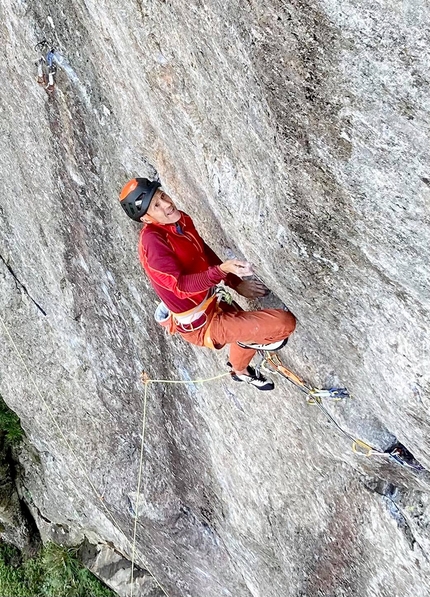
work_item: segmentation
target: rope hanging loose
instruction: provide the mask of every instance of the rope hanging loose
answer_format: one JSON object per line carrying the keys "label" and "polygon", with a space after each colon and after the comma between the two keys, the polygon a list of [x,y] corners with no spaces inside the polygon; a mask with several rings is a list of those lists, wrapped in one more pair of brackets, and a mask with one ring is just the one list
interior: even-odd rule
{"label": "rope hanging loose", "polygon": [[[64,434],[53,412],[38,386],[24,358],[18,348],[3,318],[0,313],[0,322],[14,350],[22,364],[36,392],[40,398],[54,425],[57,429],[64,444],[76,462],[79,469],[87,481],[91,489],[97,498],[101,503],[103,509],[114,527],[123,535],[133,552],[134,546],[127,536],[120,524],[105,503],[103,495],[100,494],[86,471],[83,461],[78,457],[69,441]],[[151,570],[145,560],[144,566],[166,597],[170,597]]]}
{"label": "rope hanging loose", "polygon": [[192,380],[181,380],[151,379],[146,372],[142,371],[141,378],[144,387],[143,412],[142,418],[140,456],[138,472],[138,476],[135,505],[134,510],[134,525],[132,545],[131,577],[130,592],[130,597],[133,597],[133,589],[136,547],[137,527],[141,487],[143,474],[144,456],[144,448],[147,413],[147,404],[148,388],[149,384],[184,384],[205,383],[217,380],[230,375],[229,372],[217,375],[209,378]]}
{"label": "rope hanging loose", "polygon": [[[140,454],[134,516],[133,539],[131,543],[119,524],[104,502],[104,498],[99,493],[88,475],[82,462],[65,436],[49,405],[43,396],[9,331],[3,319],[0,314],[0,321],[15,351],[22,363],[34,387],[66,446],[71,453],[93,492],[101,502],[104,510],[116,529],[123,535],[131,546],[131,564],[130,597],[133,597],[133,591],[138,515],[143,473],[145,432],[146,432],[148,390],[149,384],[201,384],[217,380],[230,375],[229,372],[203,379],[189,380],[150,379],[146,372],[142,372],[142,381],[145,387],[142,417]],[[390,458],[403,466],[408,466],[416,471],[424,470],[422,466],[416,461],[404,446],[398,445],[390,452],[384,452],[357,438],[340,426],[323,404],[323,398],[342,400],[349,397],[348,391],[344,388],[333,388],[325,390],[310,387],[298,376],[285,367],[280,360],[277,354],[259,350],[261,357],[260,363],[257,367],[257,370],[265,366],[271,371],[279,374],[288,380],[307,395],[307,403],[316,405],[330,420],[341,433],[352,441],[352,448],[355,453]],[[170,597],[151,571],[145,561],[144,566],[166,597]],[[405,461],[405,456],[412,457],[413,463]]]}

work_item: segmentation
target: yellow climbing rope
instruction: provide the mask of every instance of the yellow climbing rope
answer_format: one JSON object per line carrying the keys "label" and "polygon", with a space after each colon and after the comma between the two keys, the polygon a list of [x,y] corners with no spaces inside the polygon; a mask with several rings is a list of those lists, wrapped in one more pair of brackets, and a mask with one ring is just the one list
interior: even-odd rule
{"label": "yellow climbing rope", "polygon": [[[86,471],[82,460],[78,457],[69,441],[64,434],[53,412],[38,386],[24,358],[18,348],[3,318],[0,313],[0,322],[10,342],[12,347],[22,364],[36,392],[40,398],[54,425],[57,429],[64,443],[76,462],[78,467],[87,481],[91,489],[97,498],[101,503],[103,509],[115,528],[123,535],[131,548],[131,559],[130,597],[133,597],[133,590],[138,513],[138,506],[140,495],[144,457],[144,447],[146,424],[148,385],[157,383],[162,384],[177,384],[204,383],[220,379],[231,374],[227,372],[207,379],[185,380],[152,380],[143,372],[142,377],[145,387],[143,406],[142,427],[140,453],[140,459],[137,484],[137,488],[136,505],[134,511],[134,524],[133,539],[131,543],[115,517],[105,503],[103,495],[100,494]],[[151,570],[146,561],[144,561],[144,566],[166,597],[169,597],[168,593],[157,579]]]}
{"label": "yellow climbing rope", "polygon": [[130,597],[133,597],[133,588],[135,559],[138,513],[141,488],[144,459],[144,448],[146,425],[147,402],[148,388],[149,384],[186,384],[205,383],[223,378],[231,374],[229,372],[205,379],[187,380],[182,380],[150,379],[146,372],[142,372],[141,378],[145,388],[144,393],[143,407],[142,426],[141,436],[140,459],[138,472],[138,476],[134,514],[134,525],[132,547]]}

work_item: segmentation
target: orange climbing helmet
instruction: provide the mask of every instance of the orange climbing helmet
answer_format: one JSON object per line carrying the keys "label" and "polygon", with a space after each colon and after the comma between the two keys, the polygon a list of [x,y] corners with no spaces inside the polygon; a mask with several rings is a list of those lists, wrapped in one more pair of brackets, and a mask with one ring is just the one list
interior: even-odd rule
{"label": "orange climbing helmet", "polygon": [[141,216],[145,215],[148,209],[155,192],[161,185],[159,182],[153,181],[143,178],[134,178],[125,185],[121,191],[119,197],[121,205],[128,216],[135,221],[140,221]]}

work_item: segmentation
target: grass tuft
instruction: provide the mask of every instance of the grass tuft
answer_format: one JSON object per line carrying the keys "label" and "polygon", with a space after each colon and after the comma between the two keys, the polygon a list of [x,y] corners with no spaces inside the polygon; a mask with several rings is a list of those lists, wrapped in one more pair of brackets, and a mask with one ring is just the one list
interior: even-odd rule
{"label": "grass tuft", "polygon": [[21,426],[19,417],[11,410],[0,396],[0,434],[3,434],[5,441],[8,446],[17,445],[21,441],[24,436],[24,432]]}
{"label": "grass tuft", "polygon": [[77,548],[67,548],[58,546],[52,543],[45,545],[37,556],[26,561],[22,561],[19,550],[9,545],[0,542],[0,596],[13,597],[115,597],[115,593],[98,580],[90,571],[83,567],[77,556]]}

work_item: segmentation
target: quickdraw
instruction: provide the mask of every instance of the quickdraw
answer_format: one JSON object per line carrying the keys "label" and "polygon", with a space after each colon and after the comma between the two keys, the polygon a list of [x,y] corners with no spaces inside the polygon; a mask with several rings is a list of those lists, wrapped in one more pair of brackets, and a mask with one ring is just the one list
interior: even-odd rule
{"label": "quickdraw", "polygon": [[411,469],[417,472],[426,470],[402,444],[397,443],[386,451],[382,451],[354,436],[343,428],[330,413],[324,405],[323,400],[328,399],[336,401],[345,400],[352,397],[346,388],[334,388],[324,389],[314,388],[309,385],[301,378],[286,367],[275,352],[259,351],[260,359],[256,367],[257,371],[262,369],[272,373],[276,373],[287,379],[307,396],[307,403],[311,405],[316,405],[343,435],[352,441],[352,449],[354,453],[369,457],[372,456],[386,458],[400,465]]}
{"label": "quickdraw", "polygon": [[277,373],[286,378],[307,395],[307,402],[310,404],[321,404],[322,399],[331,399],[337,401],[344,400],[351,397],[346,388],[336,388],[324,389],[314,388],[309,385],[301,378],[286,367],[285,367],[276,352],[259,351],[260,359],[257,369],[264,369],[270,372]]}

